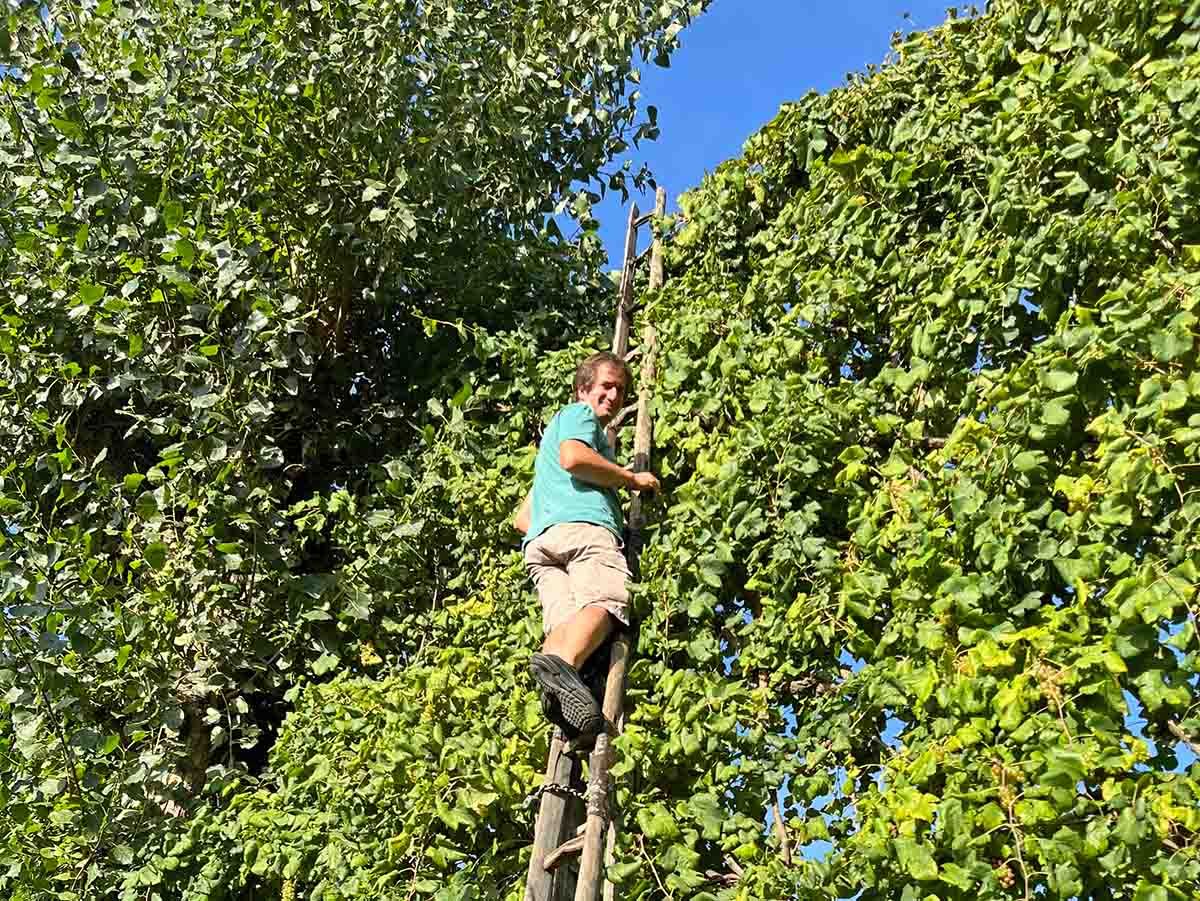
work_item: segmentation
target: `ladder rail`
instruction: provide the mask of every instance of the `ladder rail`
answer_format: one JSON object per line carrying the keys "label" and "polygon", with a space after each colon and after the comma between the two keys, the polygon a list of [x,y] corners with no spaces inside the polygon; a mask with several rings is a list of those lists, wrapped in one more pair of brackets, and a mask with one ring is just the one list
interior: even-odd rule
{"label": "ladder rail", "polygon": [[[551,871],[546,869],[546,859],[569,837],[567,833],[579,819],[578,815],[572,816],[572,809],[577,807],[577,802],[567,794],[545,790],[540,798],[536,823],[534,844],[529,864],[524,901],[565,901],[574,897],[574,882],[563,867]],[[543,785],[570,785],[578,771],[578,762],[566,755],[566,745],[559,730],[554,728],[547,763]]]}

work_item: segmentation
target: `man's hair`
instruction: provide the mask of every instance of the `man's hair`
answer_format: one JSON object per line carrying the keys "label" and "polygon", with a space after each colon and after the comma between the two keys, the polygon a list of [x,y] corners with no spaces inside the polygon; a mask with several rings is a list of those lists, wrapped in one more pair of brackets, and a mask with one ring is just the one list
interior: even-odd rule
{"label": "man's hair", "polygon": [[599,369],[603,366],[610,365],[622,372],[624,381],[624,388],[627,393],[631,386],[631,371],[626,361],[612,352],[602,351],[590,355],[579,364],[576,370],[574,381],[574,394],[576,398],[581,391],[589,390],[594,383]]}

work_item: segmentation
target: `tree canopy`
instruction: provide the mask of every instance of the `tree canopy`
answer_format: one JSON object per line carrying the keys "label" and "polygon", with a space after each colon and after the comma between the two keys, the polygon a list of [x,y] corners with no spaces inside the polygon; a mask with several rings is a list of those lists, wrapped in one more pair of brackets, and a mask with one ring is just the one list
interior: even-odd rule
{"label": "tree canopy", "polygon": [[[0,733],[7,892],[16,898],[520,898],[533,816],[520,803],[538,781],[548,733],[523,667],[541,629],[508,519],[526,490],[541,426],[567,397],[574,362],[603,343],[608,308],[592,251],[547,233],[544,216],[641,129],[629,104],[630,52],[667,53],[690,11],[678,5],[571,10],[530,1],[507,3],[93,7],[47,18],[31,6],[11,14],[1,38],[20,74],[6,79],[0,231],[4,545]],[[896,39],[891,58],[831,92],[791,103],[655,226],[668,240],[666,288],[642,299],[663,348],[654,400],[655,458],[664,482],[634,595],[641,624],[615,773],[624,828],[612,877],[629,899],[1192,899],[1200,882],[1200,714],[1195,609],[1200,560],[1200,225],[1196,224],[1200,6],[1169,0],[998,0],[984,13]]]}
{"label": "tree canopy", "polygon": [[[495,420],[523,402],[488,392],[499,363],[480,338],[500,329],[536,363],[536,347],[558,347],[606,317],[600,249],[588,205],[602,192],[644,184],[647,176],[613,160],[656,130],[653,108],[638,111],[638,65],[667,62],[679,31],[702,4],[590,2],[586,9],[538,0],[306,0],[302,2],[13,2],[0,8],[0,759],[0,894],[14,898],[177,897],[184,883],[193,897],[260,891],[235,869],[197,877],[164,852],[163,836],[263,769],[292,690],[307,680],[429,661],[431,627],[463,573],[453,513],[429,466],[445,455],[438,435],[452,414]],[[582,231],[568,241],[557,225],[573,217]]]}

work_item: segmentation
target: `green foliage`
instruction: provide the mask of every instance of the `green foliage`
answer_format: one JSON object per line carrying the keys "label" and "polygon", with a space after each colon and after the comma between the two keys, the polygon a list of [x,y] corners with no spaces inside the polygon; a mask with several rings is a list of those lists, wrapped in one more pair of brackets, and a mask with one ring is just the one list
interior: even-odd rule
{"label": "green foliage", "polygon": [[[639,817],[642,835],[625,839],[626,857],[643,861],[621,884],[628,897],[810,898],[1193,897],[1200,880],[1200,770],[1176,736],[1199,734],[1195,610],[1200,561],[1200,379],[1196,375],[1200,273],[1196,269],[1197,137],[1192,129],[1198,8],[1180,4],[1009,3],[898,42],[890,65],[830,94],[791,105],[681,203],[684,221],[673,242],[665,293],[649,306],[667,356],[656,412],[656,451],[671,490],[644,562],[644,615],[630,729],[621,742],[625,809],[662,813]],[[788,834],[806,858],[785,868],[763,813],[779,791]],[[703,877],[732,858],[743,872],[734,889]]]}
{"label": "green foliage", "polygon": [[[200,810],[179,836],[165,845],[169,868],[156,858],[126,880],[131,887],[147,880],[162,881],[169,895],[201,899],[235,884],[270,894],[286,881],[304,879],[309,897],[377,898],[417,895],[448,899],[499,897],[516,883],[528,829],[520,813],[525,792],[535,779],[528,750],[546,751],[540,706],[531,693],[512,693],[511,686],[520,679],[515,654],[499,669],[476,650],[449,648],[429,654],[429,665],[411,664],[399,676],[382,681],[344,680],[307,689],[273,753],[278,780],[269,792],[232,783],[223,790],[224,804]],[[487,614],[471,611],[453,615],[466,619]],[[450,669],[467,679],[446,679]]]}
{"label": "green foliage", "polygon": [[[438,434],[448,422],[496,422],[525,400],[491,387],[503,369],[534,371],[539,355],[600,323],[600,249],[587,208],[598,193],[644,182],[645,173],[608,168],[614,156],[656,130],[638,111],[636,60],[666,61],[697,4],[594,2],[586,12],[546,2],[123,2],[4,5],[0,15],[0,539],[0,896],[19,898],[166,897],[187,853],[163,841],[263,773],[269,747],[298,685],[419,661],[463,563],[482,546],[458,526],[443,472],[455,466]],[[209,858],[189,891],[224,897],[254,890],[217,876],[225,862]],[[583,226],[578,242],[559,235],[553,212],[570,212]],[[505,420],[525,442],[537,422],[532,414]]]}
{"label": "green foliage", "polygon": [[[663,346],[654,406],[656,463],[668,490],[655,507],[636,598],[642,622],[616,771],[624,828],[613,877],[625,898],[1189,899],[1200,884],[1200,771],[1178,736],[1200,736],[1195,609],[1200,563],[1200,292],[1196,115],[1198,8],[1180,3],[1002,1],[986,13],[898,41],[892,61],[836,91],[790,105],[690,195],[669,245],[667,288],[645,306]],[[15,199],[3,209],[5,270],[15,288],[4,310],[4,514],[17,529],[4,536],[3,812],[9,894],[184,898],[520,898],[533,817],[517,803],[539,781],[547,737],[522,669],[539,624],[507,521],[529,482],[540,425],[566,397],[573,362],[601,342],[588,259],[532,232],[539,220],[457,190],[437,140],[386,145],[413,185],[444,178],[414,209],[414,235],[356,230],[400,227],[373,187],[319,168],[343,165],[340,127],[313,133],[293,172],[249,154],[234,111],[197,115],[194,157],[142,122],[193,122],[129,89],[111,140],[139,140],[133,172],[157,172],[155,218],[113,196],[82,232],[76,209],[101,190],[80,161],[64,161],[54,97],[7,120]],[[270,124],[310,115],[284,102],[293,74],[266,93],[230,77],[231,100]],[[261,212],[250,192],[295,178],[337,212]],[[292,709],[261,773],[242,749],[283,691]],[[187,12],[155,25],[212,44],[233,31]],[[63,194],[41,195],[33,146],[77,191],[62,223]],[[766,818],[777,797],[796,860],[787,867]],[[260,77],[234,40],[213,62]],[[134,38],[95,44],[95,53],[138,55]],[[163,85],[212,75],[177,64]],[[650,21],[646,34],[669,43],[676,26]],[[168,56],[127,71],[159,79]],[[480,240],[441,244],[454,222]],[[301,66],[281,30],[280,66]],[[368,31],[338,20],[350,48]],[[345,16],[383,15],[390,7],[356,5]],[[247,26],[239,40],[266,41],[271,29]],[[336,301],[348,270],[355,304]],[[434,108],[462,131],[450,101]],[[98,176],[115,186],[124,164]]]}

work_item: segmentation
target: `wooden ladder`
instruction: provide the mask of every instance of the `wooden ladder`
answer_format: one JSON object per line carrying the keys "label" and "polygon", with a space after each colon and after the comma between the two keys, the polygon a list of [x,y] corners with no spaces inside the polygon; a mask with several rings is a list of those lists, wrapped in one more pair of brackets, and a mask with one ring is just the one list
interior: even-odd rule
{"label": "wooden ladder", "polygon": [[[617,823],[611,808],[613,793],[610,777],[613,755],[611,734],[600,733],[588,758],[586,782],[582,762],[574,758],[560,729],[554,728],[542,787],[524,901],[599,901],[615,900],[615,886],[604,878],[605,866],[614,863]],[[651,325],[644,326],[640,348],[641,366],[637,404],[622,411],[608,428],[608,438],[615,452],[618,446],[618,430],[635,408],[636,414],[633,467],[636,472],[649,470],[651,443],[650,401],[656,361],[656,333]],[[637,230],[652,217],[640,216],[636,203],[630,208],[612,351],[630,360],[629,337],[634,305],[633,282],[638,261]],[[605,717],[617,734],[623,729],[625,683],[632,645],[630,633],[624,630],[613,636],[602,707]],[[639,561],[645,520],[641,496],[632,496],[627,519],[626,557],[635,580],[639,577]],[[649,289],[654,292],[663,285],[662,241],[655,238],[650,247]],[[665,214],[666,190],[657,188],[655,214]]]}

